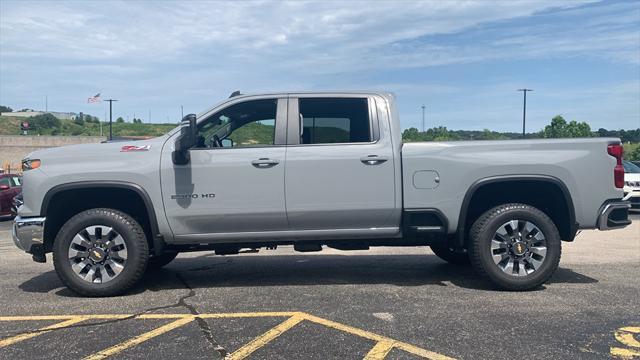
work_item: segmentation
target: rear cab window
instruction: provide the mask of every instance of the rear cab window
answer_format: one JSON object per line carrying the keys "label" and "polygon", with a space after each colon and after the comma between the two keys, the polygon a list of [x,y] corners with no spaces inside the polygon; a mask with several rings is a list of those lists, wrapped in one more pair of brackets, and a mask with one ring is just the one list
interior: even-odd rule
{"label": "rear cab window", "polygon": [[299,98],[299,111],[302,128],[300,136],[300,144],[364,143],[372,142],[371,122],[367,98]]}

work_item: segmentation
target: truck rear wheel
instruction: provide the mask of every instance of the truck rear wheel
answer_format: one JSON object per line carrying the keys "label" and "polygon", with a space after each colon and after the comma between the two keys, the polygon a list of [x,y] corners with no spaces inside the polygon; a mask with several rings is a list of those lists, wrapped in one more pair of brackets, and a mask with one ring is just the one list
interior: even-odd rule
{"label": "truck rear wheel", "polygon": [[147,239],[141,226],[130,216],[117,210],[104,208],[85,210],[71,218],[62,226],[55,239],[53,251],[53,258],[55,270],[62,281],[68,288],[84,296],[112,296],[124,293],[138,282],[145,272],[149,255]]}
{"label": "truck rear wheel", "polygon": [[468,265],[470,262],[469,258],[468,253],[456,251],[452,249],[445,245],[431,245],[430,247],[434,254],[440,258],[452,264],[461,265]]}
{"label": "truck rear wheel", "polygon": [[561,253],[561,240],[557,228],[553,222],[545,213],[534,207],[528,205],[513,203],[498,206],[486,212],[476,220],[471,229],[470,234],[469,254],[472,264],[476,271],[490,280],[501,289],[510,290],[527,290],[535,288],[546,282],[553,275],[559,264]]}

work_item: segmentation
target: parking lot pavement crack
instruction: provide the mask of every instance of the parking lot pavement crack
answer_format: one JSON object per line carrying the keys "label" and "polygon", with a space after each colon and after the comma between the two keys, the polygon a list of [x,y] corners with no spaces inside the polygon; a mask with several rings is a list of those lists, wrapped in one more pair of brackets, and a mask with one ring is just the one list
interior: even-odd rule
{"label": "parking lot pavement crack", "polygon": [[[212,331],[206,320],[196,316],[196,323],[199,327],[203,336],[209,343],[212,347],[219,355],[219,357],[223,359],[227,357],[228,353],[226,349],[223,347],[214,339]],[[176,273],[176,277],[183,285],[183,286],[189,290],[188,294],[180,298],[177,305],[186,308],[193,315],[201,315],[193,305],[187,303],[186,300],[196,295],[195,291],[182,276],[178,273]]]}

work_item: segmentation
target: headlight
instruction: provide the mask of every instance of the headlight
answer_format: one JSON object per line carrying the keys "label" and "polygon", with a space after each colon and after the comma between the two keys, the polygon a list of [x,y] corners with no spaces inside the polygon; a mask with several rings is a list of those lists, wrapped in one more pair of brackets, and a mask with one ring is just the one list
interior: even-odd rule
{"label": "headlight", "polygon": [[39,168],[41,164],[41,161],[38,159],[24,159],[22,162],[22,170],[25,171],[26,171]]}

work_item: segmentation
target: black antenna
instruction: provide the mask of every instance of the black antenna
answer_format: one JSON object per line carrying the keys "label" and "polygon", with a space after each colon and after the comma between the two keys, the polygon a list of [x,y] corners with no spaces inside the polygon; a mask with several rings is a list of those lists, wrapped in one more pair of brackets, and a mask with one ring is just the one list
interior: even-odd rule
{"label": "black antenna", "polygon": [[236,91],[235,91],[228,97],[231,98],[237,96],[242,95],[240,91],[238,90]]}

